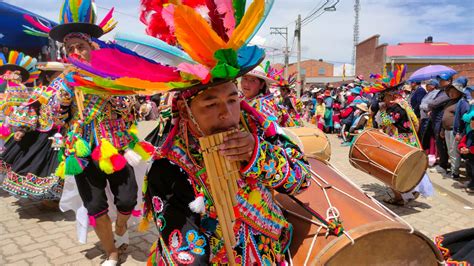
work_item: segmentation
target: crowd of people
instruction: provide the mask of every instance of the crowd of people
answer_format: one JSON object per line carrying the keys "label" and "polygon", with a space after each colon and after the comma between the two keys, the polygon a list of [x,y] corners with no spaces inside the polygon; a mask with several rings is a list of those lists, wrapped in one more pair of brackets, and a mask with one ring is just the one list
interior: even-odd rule
{"label": "crowd of people", "polygon": [[[80,241],[85,242],[88,226],[93,227],[106,254],[105,266],[117,265],[120,253],[129,243],[129,226],[139,218],[138,228],[145,231],[150,224],[155,225],[159,233],[150,253],[148,265],[194,264],[285,265],[291,258],[288,250],[292,239],[293,227],[273,197],[274,191],[293,196],[307,190],[311,182],[311,167],[301,148],[285,134],[282,128],[313,125],[327,133],[338,133],[345,144],[350,145],[359,132],[367,127],[379,128],[388,135],[411,146],[424,148],[438,171],[451,172],[454,179],[460,179],[460,165],[465,161],[466,175],[472,179],[465,189],[471,194],[474,188],[473,169],[473,90],[462,77],[441,76],[425,83],[404,84],[401,66],[387,77],[376,75],[371,83],[360,76],[352,83],[336,88],[328,84],[325,89],[312,88],[299,98],[294,75],[284,76],[282,70],[272,68],[269,62],[263,63],[264,49],[247,44],[264,20],[265,2],[255,0],[247,10],[242,6],[238,16],[229,17],[211,1],[207,1],[211,21],[203,20],[198,6],[180,3],[163,5],[155,1],[141,1],[141,17],[150,34],[121,44],[98,40],[117,25],[110,11],[98,25],[93,1],[64,1],[60,14],[60,23],[50,29],[38,21],[31,21],[30,31],[40,31],[61,45],[68,63],[39,63],[31,56],[12,50],[6,54],[0,53],[0,81],[3,86],[0,119],[1,176],[2,188],[14,196],[42,202],[50,207],[59,206],[64,211],[72,208],[76,213]],[[236,219],[230,228],[221,224],[215,199],[209,183],[206,160],[199,139],[223,132],[229,132],[215,148],[224,159],[241,165],[233,209]],[[426,173],[419,185],[407,194],[394,191],[387,203],[402,205],[420,195],[430,196],[434,191]],[[138,136],[137,123],[143,120],[157,121],[157,127],[142,141]],[[328,227],[328,234],[341,235],[340,226]],[[158,45],[149,53],[147,42]],[[320,220],[329,225],[334,225],[334,220]],[[225,241],[233,237],[233,245]]]}
{"label": "crowd of people", "polygon": [[[389,135],[401,141],[413,146],[419,147],[426,151],[432,171],[451,177],[454,181],[466,180],[465,189],[468,193],[474,193],[474,185],[472,131],[474,120],[474,87],[468,85],[468,79],[461,76],[454,79],[453,74],[441,74],[435,78],[421,82],[414,82],[399,80],[393,87],[383,82],[380,75],[374,75],[376,82],[370,82],[359,76],[351,83],[335,88],[331,84],[327,84],[326,88],[311,88],[305,92],[301,99],[305,107],[302,119],[314,125],[328,133],[337,133],[343,141],[343,145],[350,145],[355,136],[366,128],[379,128]],[[460,170],[461,162],[465,164],[465,171],[462,175]],[[386,89],[380,90],[377,83],[382,84]]]}

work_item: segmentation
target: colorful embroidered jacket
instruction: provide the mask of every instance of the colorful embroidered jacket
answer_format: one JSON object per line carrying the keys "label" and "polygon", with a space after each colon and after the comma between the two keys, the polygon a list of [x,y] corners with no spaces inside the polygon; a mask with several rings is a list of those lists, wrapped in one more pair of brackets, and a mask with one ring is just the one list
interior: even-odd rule
{"label": "colorful embroidered jacket", "polygon": [[418,146],[417,140],[415,134],[419,125],[418,120],[414,112],[411,108],[406,101],[402,100],[401,102],[393,106],[387,108],[386,111],[381,111],[380,115],[381,119],[381,126],[384,132],[390,136],[395,138],[400,141],[412,146]]}
{"label": "colorful embroidered jacket", "polygon": [[[145,192],[146,212],[150,210],[160,233],[159,239],[152,249],[152,254],[149,261],[153,264],[165,263],[167,265],[184,264],[203,265],[228,263],[221,236],[221,231],[209,191],[201,152],[195,137],[187,133],[184,124],[180,123],[178,127],[179,133],[168,143],[163,146],[161,155],[152,165],[145,182]],[[244,127],[249,128],[257,140],[252,159],[240,169],[242,179],[238,181],[239,190],[236,197],[238,204],[235,209],[237,220],[234,228],[237,244],[234,248],[236,263],[244,265],[270,265],[284,260],[284,254],[287,250],[291,240],[292,226],[288,223],[278,205],[272,199],[272,189],[282,193],[295,194],[306,188],[309,182],[307,164],[297,146],[280,134],[268,134],[270,127],[281,131],[273,122],[260,119],[261,123],[257,123],[249,113],[243,112]]]}
{"label": "colorful embroidered jacket", "polygon": [[251,106],[262,114],[266,115],[269,120],[276,122],[279,126],[284,127],[289,127],[298,126],[298,123],[290,115],[285,107],[277,104],[276,99],[271,95],[264,95],[260,94],[251,100],[247,100],[250,106]]}
{"label": "colorful embroidered jacket", "polygon": [[136,165],[140,159],[148,159],[154,152],[154,147],[150,144],[143,142],[139,142],[137,135],[136,123],[134,105],[132,97],[113,96],[88,94],[83,95],[82,106],[82,118],[79,111],[78,98],[74,92],[75,88],[63,88],[62,92],[69,97],[63,96],[64,99],[73,99],[70,109],[71,115],[71,119],[68,126],[69,130],[64,138],[64,148],[62,151],[63,156],[55,174],[61,177],[76,175],[82,173],[87,164],[88,160],[92,159],[98,162],[100,169],[107,174],[111,174],[124,168],[128,162],[132,165]]}

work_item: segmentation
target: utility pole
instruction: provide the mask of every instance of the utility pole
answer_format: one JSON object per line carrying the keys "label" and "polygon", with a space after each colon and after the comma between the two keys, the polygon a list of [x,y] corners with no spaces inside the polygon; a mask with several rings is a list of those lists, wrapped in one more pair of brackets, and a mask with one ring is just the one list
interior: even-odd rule
{"label": "utility pole", "polygon": [[295,35],[297,39],[297,84],[296,86],[297,96],[300,97],[302,91],[301,76],[301,15],[299,14],[296,22]]}
{"label": "utility pole", "polygon": [[288,79],[288,74],[289,56],[288,37],[288,27],[270,27],[271,32],[269,33],[271,34],[280,35],[285,39],[286,43],[284,53],[285,58],[284,61],[285,62],[284,75],[285,79]]}

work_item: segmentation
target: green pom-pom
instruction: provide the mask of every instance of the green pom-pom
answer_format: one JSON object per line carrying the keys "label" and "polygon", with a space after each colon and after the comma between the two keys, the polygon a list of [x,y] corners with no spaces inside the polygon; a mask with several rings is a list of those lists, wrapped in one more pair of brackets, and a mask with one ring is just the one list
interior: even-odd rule
{"label": "green pom-pom", "polygon": [[76,153],[78,157],[86,157],[90,155],[91,154],[91,150],[90,146],[84,139],[80,138],[79,138],[75,141],[74,146],[74,148]]}
{"label": "green pom-pom", "polygon": [[65,171],[65,175],[77,175],[83,172],[84,167],[83,166],[79,158],[75,156],[71,155],[66,158]]}

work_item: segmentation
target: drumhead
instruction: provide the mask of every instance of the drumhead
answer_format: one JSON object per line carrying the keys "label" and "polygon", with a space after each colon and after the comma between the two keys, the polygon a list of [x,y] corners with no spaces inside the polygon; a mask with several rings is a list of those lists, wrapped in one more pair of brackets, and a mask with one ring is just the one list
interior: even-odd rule
{"label": "drumhead", "polygon": [[417,231],[410,233],[407,227],[402,224],[393,222],[376,222],[354,229],[349,232],[355,240],[354,245],[349,241],[341,239],[336,239],[320,252],[320,255],[313,261],[312,265],[411,265],[438,265],[439,261],[443,261],[441,255],[432,242],[425,236]]}
{"label": "drumhead", "polygon": [[326,161],[330,161],[331,152],[331,148],[330,143],[327,137],[324,132],[317,128],[313,127],[291,127],[287,128],[283,128],[285,133],[293,142],[299,146],[308,158],[314,158]]}
{"label": "drumhead", "polygon": [[395,172],[396,177],[392,181],[393,187],[394,189],[403,193],[410,191],[417,186],[422,179],[424,175],[428,165],[428,159],[424,151],[420,150],[414,150],[414,151],[406,155],[399,164]]}

